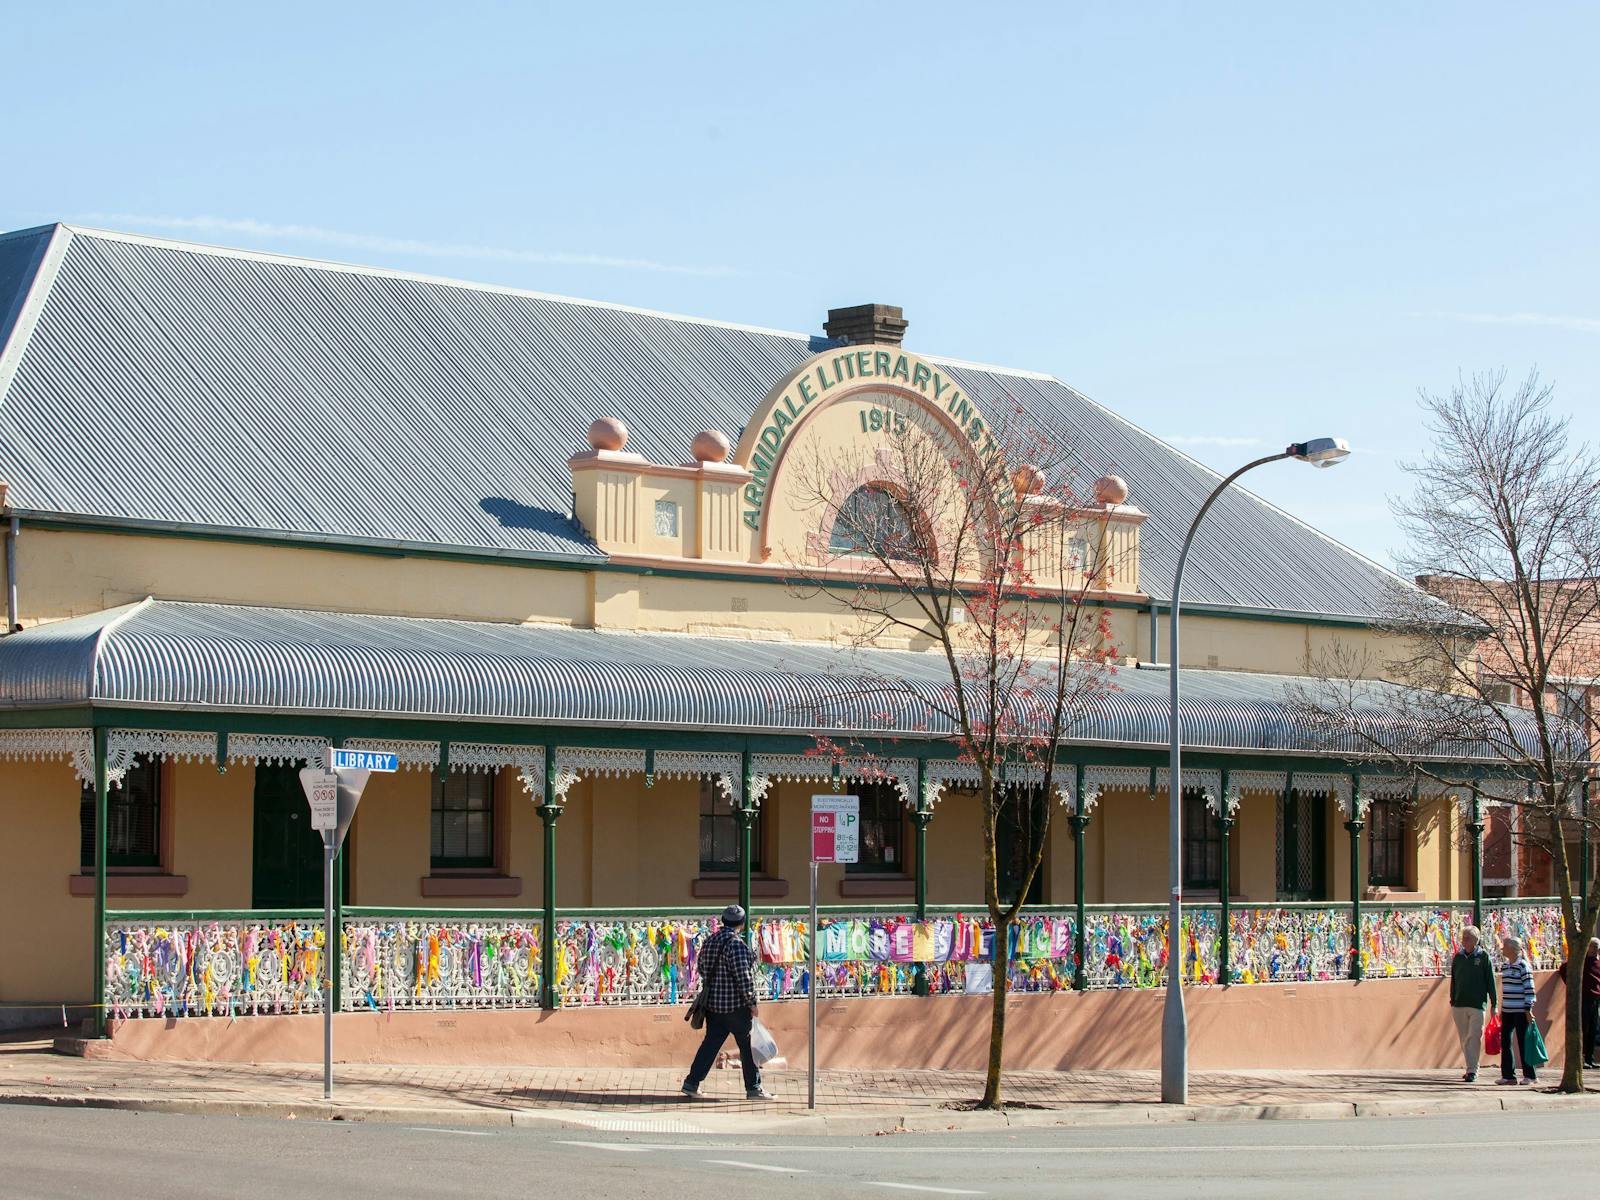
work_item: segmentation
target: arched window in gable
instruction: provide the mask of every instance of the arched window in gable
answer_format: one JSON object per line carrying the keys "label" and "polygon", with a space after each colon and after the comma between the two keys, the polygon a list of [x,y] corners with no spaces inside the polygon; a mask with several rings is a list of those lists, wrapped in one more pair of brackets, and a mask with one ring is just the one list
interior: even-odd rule
{"label": "arched window in gable", "polygon": [[832,553],[906,560],[916,558],[923,541],[908,518],[903,504],[885,485],[873,483],[856,488],[839,507],[829,539],[829,548]]}

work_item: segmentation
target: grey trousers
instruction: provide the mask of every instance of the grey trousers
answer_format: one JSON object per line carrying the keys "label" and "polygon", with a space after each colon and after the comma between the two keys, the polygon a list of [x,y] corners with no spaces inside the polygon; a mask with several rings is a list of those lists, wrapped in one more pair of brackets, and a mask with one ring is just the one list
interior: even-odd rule
{"label": "grey trousers", "polygon": [[1481,1008],[1452,1007],[1451,1011],[1462,1047],[1465,1072],[1472,1075],[1477,1072],[1484,1047],[1485,1010]]}

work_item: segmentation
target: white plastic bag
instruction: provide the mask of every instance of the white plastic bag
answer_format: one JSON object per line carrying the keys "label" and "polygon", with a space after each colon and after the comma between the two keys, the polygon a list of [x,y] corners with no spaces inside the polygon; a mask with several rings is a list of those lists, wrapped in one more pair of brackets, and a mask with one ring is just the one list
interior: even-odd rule
{"label": "white plastic bag", "polygon": [[752,1055],[756,1066],[759,1067],[778,1056],[778,1050],[775,1040],[770,1032],[760,1019],[753,1019],[751,1030],[751,1043]]}

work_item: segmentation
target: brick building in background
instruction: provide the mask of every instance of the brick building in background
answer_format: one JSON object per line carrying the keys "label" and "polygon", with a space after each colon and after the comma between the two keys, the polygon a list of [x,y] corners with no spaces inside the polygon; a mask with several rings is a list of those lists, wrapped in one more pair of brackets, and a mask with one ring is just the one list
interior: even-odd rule
{"label": "brick building in background", "polygon": [[[1500,642],[1487,637],[1474,648],[1479,689],[1485,699],[1529,709],[1539,705],[1589,731],[1592,758],[1600,754],[1600,738],[1595,737],[1600,710],[1600,616],[1595,610],[1596,580],[1546,580],[1542,586],[1558,590],[1545,608],[1550,619],[1574,609],[1580,616],[1558,640],[1564,645],[1550,675],[1555,681],[1536,697]],[[1513,836],[1516,812],[1498,806],[1487,808],[1483,858],[1484,893],[1497,896],[1546,895],[1556,891],[1552,862],[1548,853]],[[1509,594],[1511,583],[1466,585],[1459,579],[1424,574],[1415,578],[1418,586],[1492,625],[1504,623],[1506,611],[1518,609],[1509,596],[1503,606],[1486,593],[1502,588]],[[1582,851],[1580,833],[1569,831],[1569,854],[1575,857]],[[1566,589],[1581,589],[1580,596],[1560,595]]]}

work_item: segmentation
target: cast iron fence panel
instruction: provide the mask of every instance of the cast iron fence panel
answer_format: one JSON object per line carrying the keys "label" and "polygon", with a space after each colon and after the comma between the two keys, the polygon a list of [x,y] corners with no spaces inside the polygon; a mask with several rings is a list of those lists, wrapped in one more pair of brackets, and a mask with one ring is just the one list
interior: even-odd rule
{"label": "cast iron fence panel", "polygon": [[316,913],[196,913],[187,919],[124,913],[107,920],[103,934],[107,1011],[112,1018],[271,1015],[321,1012],[326,956],[323,952],[324,928]]}
{"label": "cast iron fence panel", "polygon": [[1515,936],[1521,941],[1534,970],[1553,970],[1565,960],[1566,951],[1559,905],[1548,901],[1503,900],[1485,906],[1483,931],[1497,967],[1502,963],[1501,943],[1506,936]]}
{"label": "cast iron fence panel", "polygon": [[[146,913],[112,913],[104,931],[108,1006],[113,1017],[233,1016],[320,1012],[323,956],[321,917],[310,912]],[[537,915],[505,911],[351,909],[344,914],[341,1005],[348,1011],[535,1008],[542,990],[541,923]],[[987,915],[945,907],[919,922],[909,910],[888,907],[873,911],[841,909],[819,914],[818,995],[827,998],[910,995],[920,969],[933,995],[992,990],[993,929]],[[699,948],[719,924],[715,912],[633,911],[575,913],[556,922],[553,984],[558,1004],[573,1007],[654,1006],[683,1004],[697,991]],[[1332,982],[1350,975],[1349,904],[1283,903],[1232,908],[1229,927],[1232,979],[1239,984]],[[1362,914],[1360,952],[1368,978],[1443,976],[1471,914],[1470,903],[1367,905]],[[1162,906],[1086,907],[1085,977],[1091,989],[1154,988],[1165,982],[1167,913]],[[1064,908],[1030,908],[1011,927],[1010,989],[1022,994],[1070,991],[1074,972],[1075,912]],[[770,911],[752,920],[758,993],[763,1002],[804,998],[810,982],[806,914]],[[1558,907],[1547,899],[1486,902],[1484,937],[1498,962],[1501,937],[1520,937],[1536,970],[1551,970],[1565,955]],[[1220,907],[1186,906],[1182,939],[1182,978],[1191,987],[1216,983],[1219,949]]]}
{"label": "cast iron fence panel", "polygon": [[506,915],[470,914],[383,916],[346,914],[344,928],[343,1006],[347,1010],[391,1011],[469,1008],[499,1009],[538,1008],[540,1001],[541,921]]}

